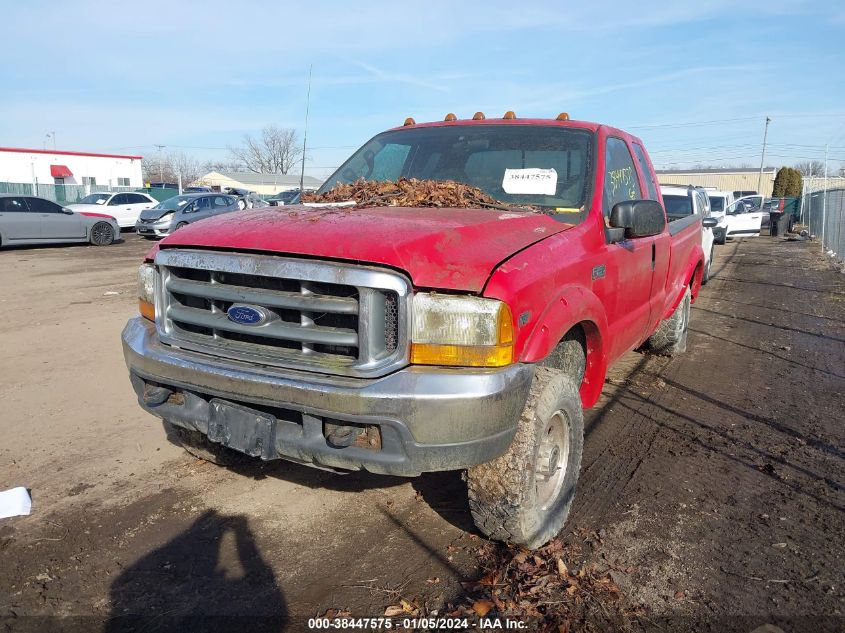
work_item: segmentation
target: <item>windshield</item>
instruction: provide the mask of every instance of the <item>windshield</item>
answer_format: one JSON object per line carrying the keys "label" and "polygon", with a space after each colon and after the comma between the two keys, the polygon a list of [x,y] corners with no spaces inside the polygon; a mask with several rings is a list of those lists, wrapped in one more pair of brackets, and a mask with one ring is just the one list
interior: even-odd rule
{"label": "windshield", "polygon": [[79,204],[91,204],[104,205],[108,200],[112,194],[108,193],[94,193],[96,194],[91,194],[84,197],[79,201]]}
{"label": "windshield", "polygon": [[554,126],[500,125],[461,125],[388,131],[375,137],[355,153],[323,185],[317,193],[324,193],[339,183],[351,183],[359,179],[374,181],[396,181],[403,177],[427,180],[462,182],[479,188],[492,197],[506,204],[545,207],[568,212],[583,211],[591,178],[593,135],[590,131]]}
{"label": "windshield", "polygon": [[725,198],[720,196],[709,196],[711,207],[711,212],[721,212],[725,210]]}
{"label": "windshield", "polygon": [[171,210],[176,210],[187,204],[196,198],[196,196],[175,196],[164,201],[155,206],[156,209]]}
{"label": "windshield", "polygon": [[664,194],[663,197],[665,207],[667,215],[672,216],[681,216],[690,215],[693,213],[692,204],[692,197],[685,195],[668,195]]}

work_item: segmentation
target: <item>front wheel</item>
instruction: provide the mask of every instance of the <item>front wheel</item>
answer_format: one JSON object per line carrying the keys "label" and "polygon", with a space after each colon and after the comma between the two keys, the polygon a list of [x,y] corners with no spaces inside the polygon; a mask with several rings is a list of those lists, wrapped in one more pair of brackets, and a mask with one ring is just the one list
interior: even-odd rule
{"label": "front wheel", "polygon": [[688,286],[680,303],[670,317],[662,321],[655,332],[648,340],[650,350],[658,355],[673,356],[686,351],[691,298],[691,292]]}
{"label": "front wheel", "polygon": [[572,373],[560,369],[538,366],[513,442],[505,454],[489,462],[470,468],[467,474],[470,509],[476,525],[482,532],[491,538],[532,548],[540,547],[556,536],[566,521],[573,501],[582,458],[584,427],[578,380]]}
{"label": "front wheel", "polygon": [[174,231],[176,231],[186,226],[187,226],[188,223],[186,222],[180,222],[175,226]]}
{"label": "front wheel", "polygon": [[114,228],[108,222],[97,222],[92,228],[90,234],[90,243],[97,246],[104,246],[112,244],[115,238]]}

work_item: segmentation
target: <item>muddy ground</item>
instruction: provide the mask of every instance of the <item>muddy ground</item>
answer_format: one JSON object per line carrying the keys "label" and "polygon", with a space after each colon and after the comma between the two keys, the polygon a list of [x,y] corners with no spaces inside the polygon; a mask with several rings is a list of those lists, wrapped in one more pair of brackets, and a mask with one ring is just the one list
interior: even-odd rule
{"label": "muddy ground", "polygon": [[[379,615],[405,598],[427,613],[466,600],[462,583],[482,575],[478,553],[484,542],[473,529],[459,473],[444,473],[407,480],[364,474],[338,476],[282,462],[227,470],[193,459],[167,442],[158,421],[138,408],[123,363],[118,333],[135,310],[135,270],[148,244],[129,235],[124,243],[106,248],[82,246],[15,249],[0,251],[0,434],[0,489],[23,485],[32,490],[33,515],[0,521],[0,631],[304,630],[310,617],[343,608],[356,615]],[[689,353],[675,360],[630,353],[611,372],[601,403],[589,413],[580,487],[564,539],[571,564],[609,572],[620,590],[618,599],[588,604],[627,630],[751,630],[769,623],[788,631],[842,630],[844,563],[845,277],[822,258],[818,244],[759,237],[717,247],[713,278],[692,310]]]}

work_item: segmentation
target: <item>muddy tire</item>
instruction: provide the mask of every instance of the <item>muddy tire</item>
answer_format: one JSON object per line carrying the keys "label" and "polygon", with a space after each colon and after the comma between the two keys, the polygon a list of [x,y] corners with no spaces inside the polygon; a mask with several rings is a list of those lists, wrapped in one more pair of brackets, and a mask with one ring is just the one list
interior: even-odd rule
{"label": "muddy tire", "polygon": [[106,246],[112,244],[115,240],[114,230],[110,224],[106,222],[97,222],[92,226],[89,237],[89,240],[92,245],[101,246]]}
{"label": "muddy tire", "polygon": [[558,534],[567,519],[575,493],[583,449],[583,413],[579,394],[580,376],[559,369],[538,365],[527,401],[520,418],[514,440],[506,453],[492,461],[470,468],[467,474],[470,509],[476,526],[490,538],[531,548],[540,547]]}
{"label": "muddy tire", "polygon": [[686,351],[691,298],[691,292],[688,286],[681,301],[670,317],[662,321],[655,332],[648,340],[648,348],[653,353],[666,356],[673,356]]}
{"label": "muddy tire", "polygon": [[164,420],[164,425],[169,441],[176,445],[181,446],[187,453],[196,458],[213,463],[220,466],[233,466],[245,463],[249,458],[245,455],[209,440],[205,435],[198,431],[189,430]]}

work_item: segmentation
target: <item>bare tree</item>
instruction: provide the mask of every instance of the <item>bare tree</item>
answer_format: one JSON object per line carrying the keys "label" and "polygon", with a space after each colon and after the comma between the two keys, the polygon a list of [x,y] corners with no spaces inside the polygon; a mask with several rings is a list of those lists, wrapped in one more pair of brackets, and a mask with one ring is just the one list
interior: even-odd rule
{"label": "bare tree", "polygon": [[292,129],[278,127],[274,125],[268,125],[263,128],[260,138],[254,138],[249,135],[244,135],[242,147],[229,147],[232,156],[243,164],[249,171],[257,173],[286,174],[292,169],[302,155],[302,149],[299,143],[296,131]]}
{"label": "bare tree", "polygon": [[810,160],[797,163],[795,167],[804,177],[823,177],[825,171],[824,162],[817,160]]}
{"label": "bare tree", "polygon": [[142,165],[143,177],[145,182],[155,182],[178,183],[180,174],[183,185],[187,185],[197,180],[205,173],[199,161],[194,157],[181,152],[171,152],[166,154],[152,156],[144,159]]}
{"label": "bare tree", "polygon": [[205,173],[213,171],[222,172],[243,172],[248,171],[241,161],[232,160],[228,161],[220,160],[216,160],[212,161],[208,161],[202,166]]}

